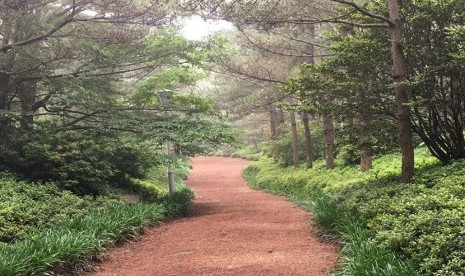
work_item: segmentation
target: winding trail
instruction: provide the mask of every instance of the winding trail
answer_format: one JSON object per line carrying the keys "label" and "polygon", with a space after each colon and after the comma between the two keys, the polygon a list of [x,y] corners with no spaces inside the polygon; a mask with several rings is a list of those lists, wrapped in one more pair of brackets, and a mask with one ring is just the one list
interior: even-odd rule
{"label": "winding trail", "polygon": [[281,197],[274,196],[249,189],[240,175],[247,162],[240,159],[213,157],[198,157],[193,159],[194,169],[190,175],[187,184],[196,190],[196,199],[191,216],[150,230],[138,240],[114,249],[105,254],[106,262],[97,267],[95,272],[84,274],[88,276],[199,276],[203,275],[262,276],[295,276],[304,275],[309,276],[328,275],[337,258],[337,248],[332,245],[319,242],[309,222],[309,215]]}

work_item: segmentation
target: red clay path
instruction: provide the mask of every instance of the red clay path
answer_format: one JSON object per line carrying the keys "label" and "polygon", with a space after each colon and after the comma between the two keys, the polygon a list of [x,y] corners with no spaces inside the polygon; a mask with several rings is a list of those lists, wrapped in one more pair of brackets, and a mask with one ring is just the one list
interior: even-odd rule
{"label": "red clay path", "polygon": [[337,248],[332,245],[319,242],[311,227],[308,214],[283,198],[249,189],[240,175],[247,162],[240,159],[213,157],[199,157],[193,159],[194,169],[190,175],[187,184],[196,190],[196,199],[191,216],[150,230],[138,240],[114,249],[105,255],[106,261],[86,276],[175,276],[179,275],[196,276],[225,275],[238,276],[274,276],[293,276],[304,275],[309,276],[328,275],[337,258]]}

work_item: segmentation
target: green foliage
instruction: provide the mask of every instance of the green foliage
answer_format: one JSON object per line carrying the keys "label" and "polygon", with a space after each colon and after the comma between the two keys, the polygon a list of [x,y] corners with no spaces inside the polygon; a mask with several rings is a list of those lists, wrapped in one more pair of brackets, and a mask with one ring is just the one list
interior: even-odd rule
{"label": "green foliage", "polygon": [[[327,171],[322,162],[316,162],[315,167],[309,170],[296,170],[279,167],[269,158],[264,158],[251,164],[244,172],[250,186],[279,194],[289,195],[302,206],[312,210],[315,215],[315,221],[330,234],[343,233],[342,238],[344,245],[342,275],[415,275],[406,263],[411,263],[420,275],[462,275],[465,266],[463,248],[464,220],[463,211],[465,204],[464,161],[456,162],[448,166],[440,166],[435,158],[430,155],[427,149],[421,148],[416,150],[417,173],[412,184],[403,184],[398,182],[400,160],[396,154],[388,154],[374,160],[374,169],[366,173],[360,173],[357,167],[346,166]],[[352,217],[357,217],[356,223],[346,219]],[[369,237],[360,242],[358,235]],[[396,257],[385,252],[394,252]]]}
{"label": "green foliage", "polygon": [[408,185],[401,185],[391,182],[381,183],[371,183],[354,190],[343,191],[340,199],[345,208],[364,219],[372,230],[376,231],[375,241],[383,246],[394,250],[418,265],[421,272],[428,275],[461,275],[465,266],[464,260],[462,236],[465,218],[462,211],[465,206],[465,193],[463,177],[463,162],[458,162],[446,167],[432,167],[417,175],[413,183]]}
{"label": "green foliage", "polygon": [[177,185],[177,189],[173,196],[164,198],[162,202],[165,209],[165,216],[168,218],[175,218],[187,215],[190,207],[195,196],[193,190],[188,187],[184,185]]}
{"label": "green foliage", "polygon": [[0,276],[20,276],[37,275],[58,269],[63,270],[82,263],[97,256],[100,252],[121,241],[134,238],[142,231],[143,227],[155,224],[172,217],[185,213],[192,199],[192,191],[186,188],[177,193],[173,198],[166,199],[162,204],[145,203],[120,205],[113,208],[94,212],[82,218],[63,221],[52,229],[36,232],[27,239],[12,245],[6,245],[0,246]]}
{"label": "green foliage", "polygon": [[[289,166],[293,164],[291,135],[289,130],[287,126],[283,129],[283,133],[286,133],[282,138],[276,141],[270,141],[267,150],[270,156],[274,158],[279,165],[285,166]],[[311,125],[312,137],[313,145],[314,159],[316,159],[324,157],[324,147],[323,130],[321,125],[317,122],[312,122]],[[299,160],[304,164],[306,159],[305,144],[305,133],[303,127],[299,124],[297,129],[298,139],[298,147],[299,151],[298,154]]]}
{"label": "green foliage", "polygon": [[261,146],[256,147],[252,146],[248,146],[239,149],[230,154],[231,157],[237,157],[242,158],[248,160],[253,160],[258,161],[262,156],[263,158],[264,152]]}
{"label": "green foliage", "polygon": [[157,93],[157,92],[164,89],[171,90],[175,89],[180,86],[186,86],[191,85],[201,78],[201,73],[197,70],[191,67],[171,67],[164,71],[153,76],[148,79],[140,86],[136,90],[133,97],[133,101],[139,106],[150,107],[160,102]]}
{"label": "green foliage", "polygon": [[5,242],[9,243],[16,240],[25,238],[29,234],[39,228],[47,228],[52,226],[60,220],[82,217],[91,211],[106,208],[120,204],[122,203],[118,200],[105,197],[100,197],[95,199],[90,197],[78,197],[67,191],[62,190],[54,184],[42,184],[19,181],[10,176],[0,176],[0,242]]}
{"label": "green foliage", "polygon": [[192,166],[188,158],[177,158],[175,163],[172,165],[174,166],[172,170],[173,170],[175,176],[175,180],[179,183],[182,183],[182,179],[183,180],[187,179],[190,172],[192,168]]}
{"label": "green foliage", "polygon": [[[465,15],[462,3],[456,0],[446,0],[441,2],[429,1],[413,1],[405,2],[402,6],[402,11],[405,17],[403,46],[407,60],[407,71],[411,93],[410,97],[413,119],[413,128],[435,156],[446,165],[453,160],[465,158],[465,144],[462,134],[465,125],[462,118],[453,115],[465,113],[465,107],[458,103],[456,99],[463,99],[465,86],[464,62],[460,60],[460,53],[463,53],[463,46],[464,38],[462,29],[465,24]],[[438,112],[442,116],[437,116]]]}
{"label": "green foliage", "polygon": [[150,179],[131,179],[128,185],[131,191],[135,192],[136,194],[140,196],[143,201],[147,201],[152,202],[158,200],[158,199],[167,195],[167,189],[160,183]]}
{"label": "green foliage", "polygon": [[348,165],[353,165],[360,164],[360,158],[361,160],[360,154],[360,150],[355,147],[351,145],[345,145],[341,147],[340,147],[337,155],[337,159],[342,161],[342,164],[347,166]]}
{"label": "green foliage", "polygon": [[342,253],[343,258],[340,263],[341,268],[335,275],[375,275],[398,276],[413,276],[420,275],[411,265],[402,261],[388,249],[377,245],[372,239],[373,233],[366,229],[365,225],[359,221],[351,218],[339,219],[339,231],[342,235],[343,243]]}
{"label": "green foliage", "polygon": [[153,165],[156,152],[146,151],[136,143],[125,143],[112,134],[89,130],[85,131],[54,131],[51,126],[45,125],[31,133],[18,136],[16,140],[11,142],[9,151],[0,153],[2,166],[12,171],[20,173],[29,179],[36,181],[55,181],[65,188],[79,194],[99,195],[108,193],[109,188],[128,176],[140,178],[144,176],[148,168]]}

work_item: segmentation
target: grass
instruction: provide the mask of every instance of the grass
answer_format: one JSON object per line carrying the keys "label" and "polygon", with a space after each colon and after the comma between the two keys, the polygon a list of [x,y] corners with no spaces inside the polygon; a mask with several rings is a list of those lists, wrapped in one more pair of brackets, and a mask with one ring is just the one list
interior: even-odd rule
{"label": "grass", "polygon": [[373,240],[373,235],[361,221],[348,214],[327,194],[316,189],[313,193],[307,194],[295,191],[289,198],[304,209],[312,212],[313,216],[313,221],[318,227],[318,233],[323,240],[328,241],[340,241],[342,246],[341,259],[338,264],[336,275],[343,276],[373,275],[400,276],[410,276],[419,275],[412,266],[399,259],[393,252],[377,245]]}
{"label": "grass", "polygon": [[75,195],[68,191],[63,190],[57,185],[53,183],[32,183],[16,179],[12,176],[7,174],[0,174],[0,242],[10,243],[19,240],[24,239],[29,234],[39,228],[44,228],[51,227],[61,220],[85,216],[88,213],[97,209],[109,208],[123,203],[119,200],[111,197],[100,197],[94,198],[89,196],[81,197]]}
{"label": "grass", "polygon": [[465,235],[465,178],[465,161],[458,161],[448,166],[442,166],[424,148],[416,149],[416,174],[413,182],[407,185],[399,182],[400,157],[396,154],[389,154],[374,159],[374,169],[367,173],[361,173],[356,166],[340,166],[330,172],[324,168],[324,161],[320,160],[316,162],[314,168],[296,170],[279,166],[270,158],[265,157],[251,164],[243,173],[251,187],[273,193],[287,196],[304,208],[313,212],[315,221],[321,230],[321,235],[326,239],[338,239],[343,247],[339,271],[339,275],[424,275],[432,276],[443,275],[462,275],[465,270]]}
{"label": "grass", "polygon": [[29,238],[11,245],[0,245],[0,276],[22,276],[37,275],[63,268],[68,269],[96,258],[100,253],[115,244],[135,237],[141,233],[145,227],[156,224],[162,221],[185,213],[193,197],[191,189],[185,188],[178,192],[174,197],[166,199],[159,203],[144,203],[120,205],[110,209],[101,210],[78,219],[66,220],[58,224],[54,228],[35,232]]}
{"label": "grass", "polygon": [[373,234],[369,232],[363,224],[356,219],[342,216],[344,218],[339,221],[337,228],[341,238],[343,247],[341,253],[342,259],[339,264],[339,269],[336,275],[358,275],[403,276],[410,276],[419,275],[417,271],[410,265],[401,260],[391,251],[376,244],[372,239]]}

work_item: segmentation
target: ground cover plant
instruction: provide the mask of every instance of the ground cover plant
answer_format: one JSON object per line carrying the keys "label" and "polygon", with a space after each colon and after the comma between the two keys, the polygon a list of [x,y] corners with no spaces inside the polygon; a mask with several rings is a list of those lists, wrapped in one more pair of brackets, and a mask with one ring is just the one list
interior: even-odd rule
{"label": "ground cover plant", "polygon": [[0,177],[0,242],[9,243],[24,238],[30,233],[38,228],[50,227],[55,224],[60,220],[83,217],[92,211],[116,206],[124,203],[116,197],[105,196],[94,198],[89,196],[81,197],[75,195],[68,191],[62,189],[53,183],[32,183],[18,180],[14,177],[10,175],[5,174]]}
{"label": "ground cover plant", "polygon": [[7,276],[13,276],[40,275],[48,271],[68,269],[97,257],[102,251],[119,242],[133,238],[142,232],[145,226],[157,224],[164,220],[186,213],[193,196],[192,191],[185,186],[177,192],[174,196],[157,203],[122,204],[115,207],[92,212],[83,217],[69,220],[63,220],[51,229],[35,231],[28,238],[11,245],[0,245],[0,254],[2,258],[0,262],[0,275]]}
{"label": "ground cover plant", "polygon": [[193,199],[193,192],[183,184],[182,179],[186,178],[190,166],[186,159],[179,159],[173,165],[177,192],[171,197],[167,196],[166,168],[162,166],[150,168],[143,179],[125,177],[103,196],[77,195],[68,190],[63,189],[63,186],[53,182],[29,182],[9,173],[2,173],[0,177],[0,256],[0,275],[39,275],[56,271],[67,274],[77,266],[84,264],[88,261],[98,259],[98,254],[117,243],[134,237],[142,232],[145,227],[170,219],[185,215]]}
{"label": "ground cover plant", "polygon": [[[443,166],[423,148],[416,150],[417,166],[417,174],[411,184],[403,184],[398,181],[400,158],[395,154],[387,154],[374,160],[374,168],[367,173],[361,173],[356,166],[343,166],[330,171],[326,170],[322,161],[317,161],[313,169],[305,170],[295,170],[278,166],[269,158],[265,157],[249,166],[243,173],[252,187],[288,196],[313,212],[317,223],[330,234],[342,235],[342,264],[341,274],[346,275],[417,275],[462,275],[465,267],[464,238],[464,225],[465,189],[463,184],[464,162],[458,161],[448,166]],[[373,271],[367,274],[351,268],[368,263]],[[384,261],[364,259],[368,256],[384,258]],[[354,255],[356,247],[363,254],[359,256]],[[378,271],[374,266],[384,262],[384,267],[380,266]],[[397,262],[399,270],[392,270]],[[418,272],[413,272],[408,266],[409,264]],[[392,252],[388,254],[378,252]]]}

